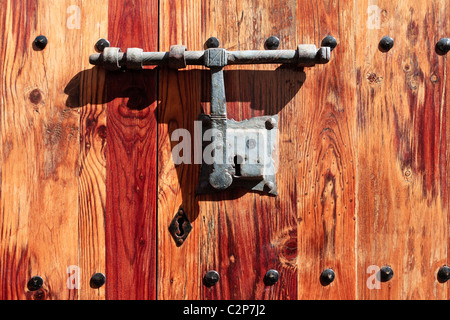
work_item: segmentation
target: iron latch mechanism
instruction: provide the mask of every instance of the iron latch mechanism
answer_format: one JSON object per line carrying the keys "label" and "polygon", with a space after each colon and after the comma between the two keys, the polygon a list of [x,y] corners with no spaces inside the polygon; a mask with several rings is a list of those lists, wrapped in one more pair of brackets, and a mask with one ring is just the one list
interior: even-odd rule
{"label": "iron latch mechanism", "polygon": [[204,124],[203,128],[204,138],[209,135],[210,143],[203,148],[203,160],[197,193],[201,194],[230,189],[236,187],[277,195],[277,189],[275,176],[277,168],[277,145],[278,115],[257,117],[242,121],[237,121],[227,118],[226,101],[223,68],[228,65],[249,64],[285,64],[301,67],[312,67],[318,64],[324,64],[329,62],[332,48],[325,46],[318,48],[314,45],[304,44],[298,46],[296,50],[263,50],[229,51],[223,48],[213,47],[208,48],[204,51],[187,51],[187,47],[180,45],[175,45],[171,47],[169,52],[145,52],[138,48],[130,48],[124,53],[118,48],[108,47],[102,52],[90,56],[90,63],[112,71],[123,69],[139,70],[148,65],[166,66],[175,69],[181,69],[189,65],[200,65],[209,68],[211,72],[211,111],[210,115],[202,114],[200,118]]}

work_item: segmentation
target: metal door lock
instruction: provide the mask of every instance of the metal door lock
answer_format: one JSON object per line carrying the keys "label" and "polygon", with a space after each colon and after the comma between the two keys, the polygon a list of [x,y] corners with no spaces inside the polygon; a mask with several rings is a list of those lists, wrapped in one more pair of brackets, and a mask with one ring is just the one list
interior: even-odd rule
{"label": "metal door lock", "polygon": [[[239,187],[255,191],[276,195],[277,189],[275,176],[277,163],[274,156],[277,151],[278,115],[256,117],[242,121],[237,121],[227,118],[226,101],[223,68],[228,65],[253,64],[284,64],[301,67],[312,67],[317,64],[325,64],[329,62],[332,48],[325,46],[318,48],[314,45],[304,44],[298,46],[296,50],[261,50],[229,51],[219,47],[208,48],[204,51],[187,51],[187,47],[180,45],[172,46],[169,52],[145,52],[138,48],[129,48],[126,53],[121,52],[119,48],[106,47],[102,52],[90,56],[90,64],[101,66],[108,70],[132,69],[138,70],[147,65],[165,66],[175,69],[181,69],[189,65],[203,65],[211,70],[211,115],[199,115],[203,123],[204,136],[209,135],[211,139],[210,143],[204,146],[203,159],[197,193],[201,194],[224,190],[234,187]],[[204,154],[210,154],[209,160]]]}

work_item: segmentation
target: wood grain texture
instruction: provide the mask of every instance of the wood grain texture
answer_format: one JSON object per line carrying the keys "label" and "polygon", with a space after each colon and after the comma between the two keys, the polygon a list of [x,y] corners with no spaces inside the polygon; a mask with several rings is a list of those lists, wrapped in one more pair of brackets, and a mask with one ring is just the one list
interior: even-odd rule
{"label": "wood grain texture", "polygon": [[79,102],[80,118],[80,157],[79,188],[79,256],[80,280],[79,299],[88,300],[105,300],[105,286],[98,289],[91,288],[90,281],[92,275],[98,272],[106,274],[105,214],[106,206],[106,178],[107,132],[105,71],[100,68],[94,68],[89,65],[88,57],[93,51],[93,46],[99,38],[108,38],[108,8],[108,0],[102,0],[92,4],[85,1],[81,9],[83,20],[82,28],[79,32],[83,35],[82,40],[82,61],[83,71],[77,74],[74,81],[79,85],[78,91],[79,95],[74,102]]}
{"label": "wood grain texture", "polygon": [[[185,163],[176,167],[171,159],[171,150],[177,142],[169,141],[175,129],[186,129],[193,133],[194,122],[201,112],[209,113],[209,70],[191,69],[184,71],[162,71],[160,93],[161,103],[159,141],[158,217],[159,224],[158,295],[162,299],[295,299],[297,295],[297,272],[296,268],[297,236],[296,207],[291,202],[296,193],[290,191],[293,180],[280,184],[280,198],[267,197],[235,190],[215,195],[194,197],[198,179],[198,165]],[[249,2],[223,3],[206,1],[196,4],[180,1],[169,1],[161,3],[160,14],[160,28],[173,30],[167,35],[161,33],[160,50],[168,50],[171,44],[187,44],[189,50],[200,50],[208,36],[218,36],[222,47],[232,50],[243,49],[263,49],[265,37],[273,32],[277,19],[287,20],[290,12],[295,11],[294,3],[282,3],[272,15],[272,8],[263,2]],[[301,86],[304,75],[301,71],[274,71],[277,66],[226,67],[225,82],[229,118],[240,120],[263,114],[276,114],[286,106]],[[180,206],[184,208],[193,226],[193,230],[184,244],[178,248],[166,229]],[[280,284],[267,288],[263,282],[264,274],[273,267],[281,272]],[[208,288],[202,284],[202,278],[208,270],[217,270],[222,278],[216,286]],[[295,26],[287,24],[279,33],[286,42]],[[283,139],[289,140],[288,130],[296,130],[285,126]],[[292,174],[286,170],[279,175],[287,179]],[[283,151],[290,153],[291,146],[285,144]],[[295,38],[285,46],[295,47]],[[283,12],[283,5],[289,5],[291,9]],[[260,32],[252,31],[253,27],[264,29]],[[268,19],[272,22],[268,25],[262,24]]]}
{"label": "wood grain texture", "polygon": [[[211,0],[72,0],[0,0],[0,31],[4,36],[0,49],[0,299],[205,299],[282,299],[449,299],[450,287],[436,278],[439,267],[450,264],[448,253],[450,246],[450,129],[448,57],[435,54],[435,42],[450,35],[448,18],[449,0],[395,2],[384,0],[341,1],[241,0],[230,2]],[[202,50],[205,40],[216,35],[227,50],[263,49],[265,39],[273,34],[281,39],[280,49],[295,49],[301,43],[318,45],[328,33],[336,38],[338,43],[328,64],[302,69],[265,65],[227,66],[224,72],[228,117],[239,121],[262,115],[279,115],[279,144],[278,197],[236,190],[196,197],[199,164],[175,164],[171,153],[179,142],[170,138],[179,129],[187,129],[193,135],[199,113],[210,113],[210,73],[205,67],[190,67],[176,71],[165,68],[147,68],[142,71],[110,72],[89,65],[88,59],[98,38],[107,38],[123,51],[134,46],[149,51],[168,51],[172,44],[185,44],[189,50]],[[181,206],[194,227],[184,244],[177,247],[167,228]],[[394,279],[378,285],[373,278],[374,272],[386,264],[394,269]],[[209,288],[201,281],[208,270],[217,270],[221,277],[218,284]],[[336,280],[326,287],[319,282],[320,272],[329,267],[336,272]],[[107,284],[98,290],[90,287],[91,276],[96,272],[106,273]],[[34,292],[27,290],[27,281],[36,274],[44,278],[44,288]],[[269,269],[279,270],[280,282],[267,287],[262,280]],[[35,36],[46,35],[50,42],[43,52],[31,47]],[[394,47],[385,54],[377,46],[385,34],[394,38]],[[79,268],[78,289],[67,288],[75,266]],[[81,22],[75,21],[79,9]]]}
{"label": "wood grain texture", "polygon": [[[172,148],[179,142],[171,140],[172,135],[176,129],[187,129],[192,134],[194,130],[194,123],[201,111],[201,100],[202,72],[199,68],[188,67],[187,69],[178,71],[161,68],[159,81],[158,144],[158,271],[157,275],[158,299],[168,300],[179,299],[200,299],[202,267],[199,261],[201,250],[200,235],[202,231],[198,226],[202,218],[199,214],[199,205],[195,195],[198,178],[198,166],[191,164],[182,164],[175,166],[172,157]],[[167,30],[160,33],[159,51],[168,51],[171,45],[180,44],[186,45],[189,50],[202,50],[203,46],[200,32],[202,19],[200,2],[190,1],[162,1],[160,5],[160,30]],[[169,225],[181,206],[194,227],[183,246],[177,247],[168,230]]]}
{"label": "wood grain texture", "polygon": [[[78,188],[77,184],[79,151],[79,116],[77,111],[65,106],[64,86],[81,68],[80,34],[66,28],[67,7],[73,4],[79,5],[80,1],[1,1],[2,28],[1,61],[1,187],[0,286],[0,299],[77,299],[77,292],[67,289],[67,267],[78,264]],[[44,279],[44,286],[37,291],[32,292],[27,289],[27,281],[36,274]],[[47,36],[49,43],[43,52],[33,49],[33,40],[40,34]]]}
{"label": "wood grain texture", "polygon": [[[156,113],[157,78],[154,70],[147,70],[143,72],[107,73],[107,101],[108,99],[107,114],[107,159],[105,231],[106,235],[106,276],[108,280],[106,287],[106,299],[155,299],[156,295],[156,147],[157,140]],[[109,0],[109,17],[108,32],[111,36],[111,46],[120,47],[125,51],[128,47],[138,47],[148,51],[157,51],[158,23],[158,1]]]}
{"label": "wood grain texture", "polygon": [[[337,39],[338,45],[332,52],[332,59],[328,64],[305,69],[306,80],[297,103],[294,123],[297,127],[297,200],[299,227],[299,252],[298,257],[299,279],[299,299],[354,299],[356,283],[355,274],[355,183],[355,154],[353,138],[356,100],[354,63],[355,59],[354,42],[355,33],[353,4],[349,2],[313,1],[315,2],[299,2],[297,8],[298,21],[297,26],[297,42],[320,44],[323,38],[330,34]],[[326,287],[319,282],[320,273],[327,268],[332,268],[336,275],[335,281]],[[303,15],[304,11],[314,13],[310,15]]]}
{"label": "wood grain texture", "polygon": [[[357,210],[357,251],[358,288],[357,297],[361,299],[446,299],[448,295],[446,285],[438,283],[436,275],[440,267],[447,263],[448,237],[448,138],[448,128],[449,114],[447,109],[449,84],[447,78],[448,58],[438,56],[434,49],[436,42],[450,31],[447,18],[449,7],[448,1],[411,1],[403,3],[361,1],[356,8],[357,12],[363,12],[371,5],[375,5],[380,14],[379,28],[368,28],[367,16],[361,15],[357,19],[356,57],[358,99],[356,124]],[[372,265],[381,266],[390,265],[394,272],[394,278],[377,289],[370,290],[366,284],[369,275],[366,270]],[[388,53],[378,51],[378,43],[385,34],[394,38],[395,45]]]}

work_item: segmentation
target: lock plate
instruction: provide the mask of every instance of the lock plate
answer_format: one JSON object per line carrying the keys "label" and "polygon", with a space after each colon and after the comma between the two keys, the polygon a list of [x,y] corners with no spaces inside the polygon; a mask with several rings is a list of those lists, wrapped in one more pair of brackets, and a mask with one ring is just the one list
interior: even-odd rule
{"label": "lock plate", "polygon": [[[227,172],[232,176],[232,182],[229,188],[243,188],[248,190],[257,191],[273,195],[277,195],[277,188],[275,176],[278,166],[278,116],[267,116],[255,117],[248,120],[238,121],[231,119],[226,119],[226,126],[224,143],[225,149],[224,156],[218,158],[216,154],[218,148],[211,148],[213,141],[203,141],[203,162],[201,167],[197,194],[202,194],[211,193],[219,191],[210,184],[210,177],[213,171],[213,162],[223,161]],[[212,129],[211,123],[215,120],[208,115],[202,114],[200,118],[203,124],[203,137],[212,136],[206,132]]]}

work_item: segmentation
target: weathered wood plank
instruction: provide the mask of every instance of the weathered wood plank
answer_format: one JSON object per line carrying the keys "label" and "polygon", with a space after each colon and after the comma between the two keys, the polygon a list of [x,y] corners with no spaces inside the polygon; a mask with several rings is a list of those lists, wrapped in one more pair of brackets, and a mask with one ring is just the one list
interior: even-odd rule
{"label": "weathered wood plank", "polygon": [[[156,108],[157,83],[155,71],[149,70],[143,72],[107,73],[107,94],[109,102],[107,108],[107,189],[105,222],[106,230],[106,273],[107,278],[106,299],[155,299],[156,295],[156,148],[157,141]],[[158,1],[109,0],[109,21],[108,32],[110,36],[111,46],[120,47],[125,51],[128,47],[138,47],[148,51],[157,51],[158,21]]]}
{"label": "weathered wood plank", "polygon": [[[353,130],[354,126],[356,98],[354,60],[355,60],[354,41],[355,34],[353,4],[349,2],[316,1],[318,2],[298,2],[297,13],[300,18],[297,25],[297,39],[299,43],[312,43],[319,47],[322,39],[328,35],[335,37],[338,43],[337,47],[333,50],[331,60],[328,64],[305,69],[306,77],[297,105],[293,125],[297,127],[297,206],[299,222],[299,252],[298,257],[299,279],[298,289],[300,299],[355,299],[355,293],[355,202],[355,175]],[[320,274],[327,268],[334,270],[336,279],[329,285],[323,285],[320,281]]]}
{"label": "weathered wood plank", "polygon": [[[175,166],[171,159],[172,148],[179,142],[171,142],[170,138],[175,129],[188,129],[193,138],[194,122],[202,111],[209,113],[209,71],[191,70],[187,71],[162,71],[160,92],[161,104],[160,112],[158,217],[159,224],[158,294],[161,299],[252,299],[297,298],[296,254],[297,250],[296,219],[296,208],[291,202],[293,194],[289,191],[293,181],[280,184],[282,199],[239,191],[232,191],[221,194],[194,198],[198,179],[198,165],[190,164]],[[295,11],[293,3],[284,3],[290,6],[290,11],[283,11],[283,5],[277,6],[279,10],[272,13],[273,6],[260,2],[253,5],[249,2],[223,3],[204,1],[200,5],[175,1],[161,3],[160,14],[161,31],[170,28],[169,36],[161,33],[160,50],[167,51],[172,44],[186,44],[189,50],[200,50],[205,40],[211,36],[218,36],[222,47],[232,50],[243,49],[262,49],[265,41],[279,21],[287,21],[289,12]],[[227,94],[229,117],[240,120],[263,114],[276,114],[286,106],[301,86],[303,72],[274,70],[276,66],[245,67],[227,67],[225,73],[225,83]],[[184,244],[178,248],[166,229],[180,206],[184,208],[193,225],[193,230]],[[289,22],[276,32],[282,37],[284,48],[295,48],[295,37],[290,38],[290,32],[295,29],[294,24]],[[271,268],[279,270],[281,277],[280,283],[273,287],[266,287],[263,282],[264,275]],[[206,271],[217,270],[222,278],[216,286],[208,288],[201,283]],[[280,176],[287,179],[292,176],[286,166]],[[283,151],[289,154],[291,149],[289,145],[285,145]],[[284,136],[289,136],[289,127],[285,126]],[[252,27],[261,28],[262,32],[255,32]],[[281,115],[286,121],[290,115]],[[257,23],[253,24],[255,14]],[[266,24],[267,19],[272,23]]]}
{"label": "weathered wood plank", "polygon": [[[202,241],[205,245],[201,257],[203,273],[215,268],[221,276],[219,284],[212,288],[202,287],[202,297],[209,299],[297,299],[297,214],[295,205],[296,191],[295,175],[291,170],[297,160],[292,154],[295,150],[295,127],[288,124],[288,119],[292,116],[295,105],[293,98],[301,86],[305,76],[300,70],[278,69],[276,65],[243,66],[227,67],[225,74],[225,86],[227,94],[227,105],[228,117],[237,120],[242,120],[261,115],[280,115],[279,148],[280,160],[277,178],[279,195],[275,197],[235,190],[221,194],[201,197],[201,206],[204,217]],[[264,42],[270,35],[277,35],[281,40],[280,48],[291,49],[296,48],[295,26],[296,22],[295,1],[280,1],[273,3],[265,1],[238,1],[234,3],[219,3],[215,1],[205,1],[203,11],[214,13],[206,16],[203,31],[205,40],[211,35],[218,36],[224,48],[234,50],[264,49]],[[280,281],[274,286],[265,286],[263,279],[268,269],[276,269],[280,275]],[[204,91],[204,100],[209,99],[208,92]]]}
{"label": "weathered wood plank", "polygon": [[[356,156],[357,176],[357,244],[358,299],[446,299],[447,295],[445,285],[438,283],[436,277],[438,269],[447,262],[448,236],[448,161],[448,121],[447,98],[449,87],[447,79],[448,60],[435,54],[434,47],[439,38],[449,32],[448,19],[449,1],[412,1],[401,3],[386,1],[359,1],[356,8],[357,12],[367,12],[371,5],[370,15],[357,15],[356,59],[358,99],[357,106]],[[394,278],[376,288],[374,280],[368,284],[368,267],[390,265],[394,272]],[[378,50],[379,40],[387,34],[395,40],[394,46],[387,54]],[[377,13],[379,20],[372,20]]]}
{"label": "weathered wood plank", "polygon": [[93,46],[99,38],[108,38],[108,0],[101,0],[94,3],[85,0],[81,9],[81,16],[83,20],[80,31],[82,35],[82,71],[76,76],[75,81],[79,86],[78,90],[79,95],[78,99],[80,111],[80,162],[79,185],[79,261],[79,274],[80,278],[79,299],[100,300],[105,299],[105,286],[98,289],[91,288],[90,283],[92,275],[98,272],[106,274],[105,223],[106,197],[106,144],[107,136],[105,72],[102,68],[93,68],[89,65],[88,58],[93,52]]}
{"label": "weathered wood plank", "polygon": [[[199,205],[195,195],[198,178],[198,165],[188,164],[182,164],[175,166],[172,156],[172,148],[180,142],[170,140],[176,129],[188,129],[193,139],[194,123],[201,111],[201,93],[202,77],[201,72],[198,68],[188,67],[187,70],[176,70],[160,69],[159,88],[159,96],[160,102],[158,116],[159,139],[158,144],[158,299],[199,299],[201,287],[201,266],[199,262],[200,250],[201,216],[199,216]],[[160,7],[160,51],[168,51],[171,45],[180,44],[186,45],[189,50],[202,50],[202,42],[200,30],[202,18],[200,2],[184,1],[162,1]],[[170,224],[181,206],[194,228],[182,246],[177,247],[168,230]]]}
{"label": "weathered wood plank", "polygon": [[[80,5],[80,1],[11,1],[1,1],[2,29],[4,37],[1,46],[1,139],[1,202],[0,269],[0,299],[77,299],[77,293],[67,288],[67,267],[78,264],[78,189],[77,185],[79,150],[79,114],[65,105],[64,85],[80,70],[81,62],[80,34],[66,27],[67,9],[71,4]],[[37,291],[32,292],[27,289],[27,281],[36,274],[44,279],[44,286]],[[33,39],[40,34],[47,36],[49,42],[44,51],[37,51],[32,48]]]}

